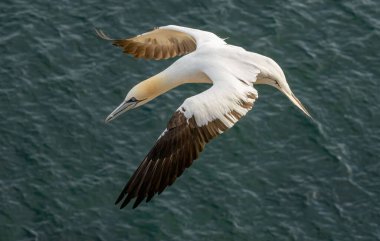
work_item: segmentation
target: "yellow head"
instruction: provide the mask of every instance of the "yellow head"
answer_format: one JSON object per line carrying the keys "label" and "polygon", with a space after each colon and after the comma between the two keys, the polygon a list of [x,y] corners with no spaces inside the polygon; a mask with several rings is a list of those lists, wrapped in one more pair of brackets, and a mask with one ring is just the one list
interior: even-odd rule
{"label": "yellow head", "polygon": [[127,111],[136,108],[145,104],[151,100],[165,92],[171,88],[171,85],[165,83],[163,76],[159,74],[152,77],[138,84],[131,89],[122,103],[107,117],[105,121],[109,122]]}

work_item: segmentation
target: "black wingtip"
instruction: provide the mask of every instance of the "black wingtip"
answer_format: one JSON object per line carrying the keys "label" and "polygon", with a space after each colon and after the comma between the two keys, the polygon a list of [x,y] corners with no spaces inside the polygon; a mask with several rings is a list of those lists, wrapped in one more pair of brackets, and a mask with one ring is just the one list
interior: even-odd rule
{"label": "black wingtip", "polygon": [[129,202],[124,201],[120,206],[120,209],[123,209]]}
{"label": "black wingtip", "polygon": [[138,195],[134,203],[133,208],[134,209],[145,199],[145,195]]}
{"label": "black wingtip", "polygon": [[154,193],[150,193],[150,195],[149,193],[146,199],[147,204],[154,196]]}
{"label": "black wingtip", "polygon": [[114,204],[116,205],[120,203],[120,202],[124,196],[125,195],[120,194],[118,198],[117,199]]}

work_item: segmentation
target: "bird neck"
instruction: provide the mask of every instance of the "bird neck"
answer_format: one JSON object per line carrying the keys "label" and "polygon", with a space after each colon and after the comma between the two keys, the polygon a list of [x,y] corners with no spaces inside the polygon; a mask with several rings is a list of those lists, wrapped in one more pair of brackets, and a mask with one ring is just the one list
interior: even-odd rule
{"label": "bird neck", "polygon": [[147,79],[141,82],[134,87],[139,94],[139,95],[145,97],[142,99],[153,99],[162,94],[176,87],[182,83],[177,83],[172,81],[168,81],[162,73],[160,73]]}
{"label": "bird neck", "polygon": [[138,84],[134,87],[141,97],[141,99],[147,99],[151,100],[159,96],[180,85],[188,83],[212,83],[210,79],[204,74],[200,72],[193,73],[189,74],[174,74],[168,71],[164,71],[143,81]]}

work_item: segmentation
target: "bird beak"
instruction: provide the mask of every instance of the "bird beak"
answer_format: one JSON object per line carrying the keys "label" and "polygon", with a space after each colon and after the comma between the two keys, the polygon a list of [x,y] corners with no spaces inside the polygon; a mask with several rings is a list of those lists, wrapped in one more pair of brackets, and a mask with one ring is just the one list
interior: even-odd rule
{"label": "bird beak", "polygon": [[107,123],[118,117],[120,115],[129,110],[134,108],[138,102],[128,101],[124,101],[106,118],[105,122]]}
{"label": "bird beak", "polygon": [[304,112],[308,117],[312,118],[308,111],[306,109],[297,97],[291,92],[289,93],[291,94],[289,94],[285,92],[284,93],[291,101],[291,102]]}

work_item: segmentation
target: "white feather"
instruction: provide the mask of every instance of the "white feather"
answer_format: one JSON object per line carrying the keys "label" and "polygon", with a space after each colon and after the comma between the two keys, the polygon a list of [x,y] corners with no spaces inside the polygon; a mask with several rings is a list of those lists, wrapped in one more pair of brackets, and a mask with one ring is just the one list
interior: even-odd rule
{"label": "white feather", "polygon": [[[258,96],[257,91],[250,85],[244,84],[231,74],[226,71],[215,69],[206,70],[206,73],[213,82],[213,86],[209,89],[201,93],[191,97],[185,100],[178,110],[183,112],[187,119],[194,117],[198,126],[203,126],[216,119],[221,120],[229,129],[238,120],[232,116],[232,119],[236,121],[232,123],[225,117],[234,110],[243,116],[249,111],[240,105],[240,100],[253,103],[254,101]],[[246,97],[250,94],[255,95],[255,99],[250,99]]]}

